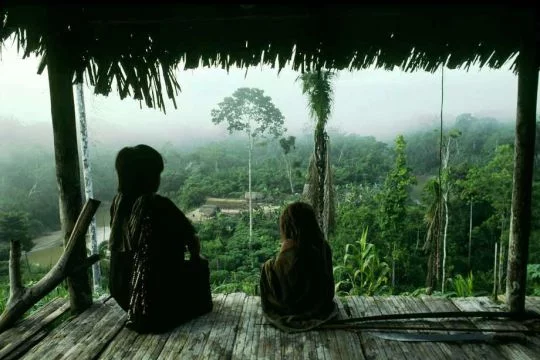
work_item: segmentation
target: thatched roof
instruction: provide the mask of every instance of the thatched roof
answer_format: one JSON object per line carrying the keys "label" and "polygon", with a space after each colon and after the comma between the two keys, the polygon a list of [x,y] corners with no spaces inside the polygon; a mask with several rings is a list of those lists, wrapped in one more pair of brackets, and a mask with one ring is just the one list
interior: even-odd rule
{"label": "thatched roof", "polygon": [[[336,69],[362,69],[373,66],[390,70],[397,67],[409,72],[419,69],[433,72],[443,63],[452,68],[476,65],[498,68],[518,53],[522,32],[539,32],[535,10],[498,5],[449,7],[428,5],[403,7],[342,5],[312,6],[227,5],[223,6],[197,5],[162,5],[146,4],[121,7],[102,6],[11,6],[0,9],[0,42],[15,34],[25,56],[36,54],[44,57],[42,70],[46,63],[47,44],[51,42],[61,43],[73,71],[79,78],[84,73],[99,95],[111,92],[112,83],[116,82],[121,97],[131,96],[145,101],[148,106],[164,108],[162,87],[172,100],[180,85],[176,82],[175,68],[182,61],[187,69],[200,66],[241,67],[265,64],[282,68],[289,60],[293,69],[302,71],[320,67]],[[526,30],[522,24],[534,24]]]}

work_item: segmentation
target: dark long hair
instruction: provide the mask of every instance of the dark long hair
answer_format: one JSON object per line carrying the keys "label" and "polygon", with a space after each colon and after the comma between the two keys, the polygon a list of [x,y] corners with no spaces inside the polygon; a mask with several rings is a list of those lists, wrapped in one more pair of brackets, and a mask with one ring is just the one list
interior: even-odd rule
{"label": "dark long hair", "polygon": [[115,197],[115,203],[113,203],[114,211],[111,215],[111,223],[110,246],[111,250],[123,251],[132,250],[135,246],[132,239],[128,237],[129,229],[129,220],[133,210],[133,205],[140,196],[155,193],[159,187],[160,181],[160,175],[163,170],[164,166],[163,160],[159,152],[149,146],[141,144],[134,147],[126,147],[120,150],[116,158],[115,165],[118,177],[118,191],[121,196]]}
{"label": "dark long hair", "polygon": [[118,177],[118,191],[129,197],[134,198],[146,193],[152,193],[158,190],[160,182],[160,175],[164,168],[164,164],[163,159],[159,152],[147,145],[141,144],[134,147],[125,147],[118,152],[116,159],[115,166]]}
{"label": "dark long hair", "polygon": [[305,250],[311,248],[322,248],[324,241],[324,236],[317,220],[316,215],[312,206],[303,202],[296,202],[287,206],[280,217],[280,230],[282,239],[287,239],[292,241],[301,249]]}

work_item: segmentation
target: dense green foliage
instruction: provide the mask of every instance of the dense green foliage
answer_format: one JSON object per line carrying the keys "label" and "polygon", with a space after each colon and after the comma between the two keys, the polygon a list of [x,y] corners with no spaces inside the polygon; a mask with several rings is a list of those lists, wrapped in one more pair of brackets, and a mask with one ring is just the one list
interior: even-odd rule
{"label": "dense green foliage", "polygon": [[408,211],[407,203],[409,199],[409,192],[410,186],[415,184],[416,180],[407,164],[405,152],[406,146],[406,142],[401,134],[396,138],[395,147],[395,163],[388,173],[383,186],[377,198],[380,205],[377,213],[378,225],[382,237],[385,241],[387,258],[392,265],[392,285],[394,288],[396,283],[395,279],[396,265],[403,256],[403,251],[406,247],[402,233],[406,226]]}
{"label": "dense green foliage", "polygon": [[[418,293],[425,289],[429,250],[426,246],[430,213],[436,204],[439,158],[439,129],[428,129],[397,138],[396,144],[388,144],[371,137],[330,133],[330,149],[336,194],[336,226],[329,238],[334,260],[336,282],[341,293]],[[444,129],[445,140],[451,132],[461,134],[454,139],[451,157],[443,183],[448,192],[448,212],[446,273],[448,294],[465,295],[491,292],[493,273],[493,250],[495,242],[501,242],[507,248],[511,195],[514,125],[490,119],[478,119],[467,114],[458,117],[451,128]],[[287,202],[302,198],[301,190],[306,182],[308,163],[313,150],[313,136],[308,134],[296,137],[294,144],[283,157],[284,150],[278,139],[256,143],[253,149],[253,191],[265,193],[264,206],[255,207],[252,250],[247,245],[249,226],[247,211],[236,215],[220,213],[215,217],[196,224],[202,244],[202,252],[210,261],[212,282],[215,291],[244,291],[256,294],[260,265],[267,259],[275,255],[279,247],[278,217],[281,210]],[[187,213],[205,202],[206,197],[241,199],[247,190],[246,142],[232,137],[226,141],[204,144],[187,152],[167,143],[159,148],[166,162],[160,192],[172,199]],[[59,229],[57,193],[52,153],[36,148],[12,153],[10,157],[0,158],[0,210],[4,212],[19,211],[27,214],[29,238]],[[114,163],[115,151],[108,148],[94,148],[91,154],[96,198],[105,201],[112,199],[116,190]],[[529,258],[529,293],[539,293],[540,235],[540,172],[535,172],[533,199],[533,226]],[[8,253],[4,242],[0,257],[0,275],[6,280]],[[469,262],[469,235],[471,240],[471,258]],[[469,218],[472,218],[472,230],[469,234]],[[297,193],[291,195],[291,183]],[[440,277],[435,289],[440,290]],[[395,281],[392,287],[392,266]]]}
{"label": "dense green foliage", "polygon": [[343,262],[334,267],[334,276],[341,280],[336,284],[336,289],[338,294],[361,295],[381,295],[388,291],[388,275],[390,271],[389,265],[381,261],[378,255],[377,250],[373,244],[368,243],[367,239],[368,231],[364,230],[360,239],[351,244],[347,244],[345,248],[345,254],[343,258]]}
{"label": "dense green foliage", "polygon": [[0,240],[4,245],[10,242],[20,242],[22,251],[29,251],[32,247],[32,241],[31,241],[27,214],[20,211],[9,211],[7,212],[0,212]]}

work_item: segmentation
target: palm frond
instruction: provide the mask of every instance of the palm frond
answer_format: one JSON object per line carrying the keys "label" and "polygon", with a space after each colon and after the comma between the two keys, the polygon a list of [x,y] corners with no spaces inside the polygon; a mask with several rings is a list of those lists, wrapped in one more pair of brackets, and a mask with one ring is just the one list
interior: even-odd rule
{"label": "palm frond", "polygon": [[312,118],[316,119],[318,125],[324,127],[326,124],[330,115],[334,99],[334,95],[332,85],[332,80],[335,76],[335,72],[327,70],[320,70],[312,72],[307,72],[299,76],[302,83],[302,90],[303,94],[307,95],[308,101],[308,109]]}
{"label": "palm frond", "polygon": [[[15,35],[18,48],[25,58],[31,55],[43,56],[49,49],[50,39],[59,44],[68,59],[66,69],[80,80],[85,75],[97,93],[106,95],[116,87],[121,97],[130,96],[143,101],[149,106],[165,109],[162,90],[174,101],[175,92],[180,91],[174,72],[181,61],[187,70],[203,66],[216,66],[227,70],[233,67],[247,68],[263,64],[280,69],[290,65],[294,71],[321,69],[365,69],[373,67],[389,70],[398,67],[407,73],[421,69],[433,73],[443,64],[453,69],[475,65],[499,68],[513,60],[511,66],[515,71],[524,25],[532,35],[539,26],[532,7],[509,11],[507,7],[464,7],[450,11],[434,5],[422,10],[407,6],[397,6],[393,12],[384,7],[340,6],[321,7],[280,5],[256,5],[249,9],[238,6],[213,6],[188,4],[120,6],[91,4],[59,7],[45,4],[26,5],[5,1],[0,8],[0,43]],[[331,81],[333,73],[316,70],[305,75],[305,93],[310,93],[313,116],[325,122],[331,112],[316,104],[332,103],[331,89],[323,85]],[[438,18],[437,26],[433,27],[429,19]],[[324,27],[324,31],[305,31]],[[124,66],[119,63],[129,64],[129,72]]]}

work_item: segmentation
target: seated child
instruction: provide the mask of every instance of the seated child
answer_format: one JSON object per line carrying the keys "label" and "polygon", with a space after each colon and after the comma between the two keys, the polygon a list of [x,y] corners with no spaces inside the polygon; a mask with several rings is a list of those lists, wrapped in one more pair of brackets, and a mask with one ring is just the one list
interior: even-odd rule
{"label": "seated child", "polygon": [[281,248],[276,258],[268,260],[262,267],[260,283],[261,299],[262,306],[265,317],[275,326],[288,332],[309,330],[318,326],[334,317],[337,313],[336,305],[333,300],[334,296],[334,285],[331,249],[324,237],[318,223],[313,209],[308,203],[296,202],[286,208],[280,218]]}

